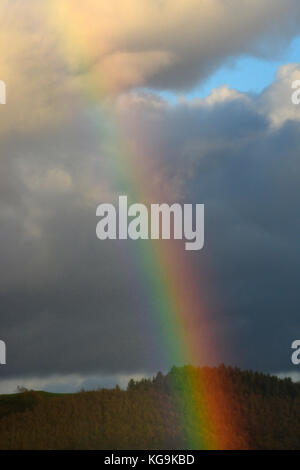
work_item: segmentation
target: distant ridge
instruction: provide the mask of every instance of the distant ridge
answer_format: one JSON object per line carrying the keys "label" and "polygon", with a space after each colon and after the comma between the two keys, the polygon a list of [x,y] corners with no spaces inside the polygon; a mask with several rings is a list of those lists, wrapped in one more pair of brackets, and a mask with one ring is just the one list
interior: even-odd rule
{"label": "distant ridge", "polygon": [[90,391],[83,391],[73,394],[55,394],[33,391],[26,391],[13,395],[0,395],[0,449],[181,449],[188,448],[187,433],[197,426],[196,432],[200,434],[217,432],[205,423],[199,429],[199,422],[195,423],[192,417],[184,421],[184,407],[178,407],[178,400],[182,400],[182,393],[189,385],[188,381],[191,374],[200,374],[204,368],[211,394],[219,400],[223,387],[230,388],[233,405],[230,410],[224,409],[224,430],[231,419],[237,419],[240,425],[240,432],[229,436],[224,448],[239,449],[300,449],[300,383],[294,383],[289,379],[282,379],[256,372],[246,371],[222,365],[216,368],[173,367],[166,376],[159,372],[154,379],[130,380],[126,391],[119,388]]}

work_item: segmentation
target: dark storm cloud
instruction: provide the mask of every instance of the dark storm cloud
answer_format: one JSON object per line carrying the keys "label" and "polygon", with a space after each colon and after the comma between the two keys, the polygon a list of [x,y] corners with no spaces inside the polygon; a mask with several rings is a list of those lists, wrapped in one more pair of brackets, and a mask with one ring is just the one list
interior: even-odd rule
{"label": "dark storm cloud", "polygon": [[[3,196],[0,207],[1,237],[1,337],[8,345],[8,365],[1,368],[1,378],[45,376],[53,374],[115,374],[151,371],[171,366],[164,360],[162,340],[134,242],[99,242],[95,235],[97,203],[114,199],[119,185],[108,185],[111,168],[110,148],[105,141],[105,134],[85,115],[79,115],[63,129],[53,129],[43,133],[3,138],[3,158],[0,165]],[[221,88],[207,99],[171,106],[155,97],[129,94],[116,104],[115,113],[129,138],[137,144],[151,149],[151,159],[158,167],[158,182],[153,182],[153,192],[162,176],[175,200],[206,203],[206,243],[204,251],[185,255],[204,276],[209,298],[211,321],[224,346],[220,346],[218,360],[246,367],[275,371],[289,369],[289,345],[297,335],[298,321],[300,251],[298,247],[299,220],[298,213],[300,195],[298,190],[300,141],[299,124],[293,107],[284,111],[285,120],[275,124],[271,88],[257,98]],[[139,159],[149,158],[141,153]],[[203,265],[209,267],[203,274]]]}
{"label": "dark storm cloud", "polygon": [[139,280],[134,258],[130,254],[130,244],[123,247],[117,243],[99,244],[95,234],[96,221],[95,209],[100,200],[111,200],[112,196],[106,185],[105,157],[92,123],[83,119],[79,122],[74,121],[64,130],[50,134],[4,141],[3,167],[9,162],[15,171],[5,181],[13,196],[2,199],[0,208],[1,232],[0,256],[2,265],[0,294],[1,310],[1,336],[8,344],[8,364],[2,375],[51,374],[54,370],[58,373],[74,371],[100,370],[106,372],[137,370],[156,361],[155,339],[143,337],[148,324],[146,307],[137,294]]}
{"label": "dark storm cloud", "polygon": [[[300,199],[299,189],[300,163],[299,115],[288,99],[289,83],[283,82],[280,87],[279,81],[258,97],[233,94],[224,100],[221,95],[213,104],[186,104],[176,107],[160,107],[157,103],[148,112],[148,129],[143,128],[143,136],[149,136],[154,155],[159,155],[170,180],[180,181],[181,177],[185,179],[183,199],[195,202],[204,202],[206,207],[206,246],[201,256],[197,256],[200,267],[204,262],[210,268],[206,278],[212,301],[213,308],[211,314],[227,345],[232,345],[224,355],[224,360],[241,366],[274,371],[288,369],[290,365],[290,344],[299,331],[298,307],[300,298],[298,288],[300,271],[299,267],[300,255],[298,236],[300,225],[300,220],[297,215]],[[286,120],[279,125],[274,125],[274,114],[280,116],[281,108],[278,104],[275,112],[272,102],[268,102],[269,111],[265,112],[265,102],[273,93],[275,88],[278,93],[274,96],[284,96],[282,104],[285,108]],[[142,99],[133,112],[136,120],[131,125],[133,129],[143,121],[142,113],[147,114],[147,104],[142,105]],[[158,134],[162,137],[158,142],[152,137]],[[139,105],[143,111],[138,112]]]}

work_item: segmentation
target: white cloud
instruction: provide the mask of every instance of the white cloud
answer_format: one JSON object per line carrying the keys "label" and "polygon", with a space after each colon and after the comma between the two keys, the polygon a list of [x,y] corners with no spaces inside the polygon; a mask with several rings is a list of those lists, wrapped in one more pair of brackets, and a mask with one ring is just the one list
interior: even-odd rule
{"label": "white cloud", "polygon": [[52,375],[45,377],[15,377],[10,379],[0,380],[0,394],[7,394],[16,393],[18,386],[23,387],[29,390],[39,390],[52,392],[71,393],[77,392],[83,389],[88,390],[95,390],[99,388],[112,388],[117,385],[124,389],[126,388],[130,379],[139,380],[143,378],[148,378],[152,376],[149,372],[141,373],[125,374],[76,374]]}
{"label": "white cloud", "polygon": [[288,120],[300,120],[300,105],[296,105],[292,103],[292,94],[294,91],[292,88],[293,81],[300,79],[300,64],[287,64],[278,68],[276,79],[270,87],[268,87],[262,95],[258,103],[259,108],[264,112],[267,113],[271,121],[274,126],[279,126]]}
{"label": "white cloud", "polygon": [[275,375],[281,379],[289,378],[294,382],[300,382],[300,372],[298,371],[287,371],[285,372],[279,372],[275,374],[273,375]]}

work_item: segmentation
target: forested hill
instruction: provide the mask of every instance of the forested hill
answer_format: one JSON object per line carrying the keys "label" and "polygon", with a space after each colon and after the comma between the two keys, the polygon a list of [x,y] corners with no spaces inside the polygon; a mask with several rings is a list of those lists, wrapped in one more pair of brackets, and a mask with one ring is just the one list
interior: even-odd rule
{"label": "forested hill", "polygon": [[[52,394],[34,391],[24,391],[15,395],[0,395],[0,449],[179,449],[196,448],[191,442],[190,436],[200,443],[206,435],[211,437],[211,442],[222,442],[222,448],[239,449],[300,449],[300,384],[287,379],[283,380],[260,373],[222,366],[215,368],[196,368],[188,366],[180,368],[174,368],[166,375],[159,373],[152,379],[144,379],[137,382],[130,380],[126,391],[118,388],[93,391],[82,391],[75,394]],[[202,384],[205,376],[205,392],[212,403],[218,403],[218,418],[221,412],[222,419],[202,417],[194,413],[193,404],[203,402]],[[231,399],[228,407],[228,395]]]}

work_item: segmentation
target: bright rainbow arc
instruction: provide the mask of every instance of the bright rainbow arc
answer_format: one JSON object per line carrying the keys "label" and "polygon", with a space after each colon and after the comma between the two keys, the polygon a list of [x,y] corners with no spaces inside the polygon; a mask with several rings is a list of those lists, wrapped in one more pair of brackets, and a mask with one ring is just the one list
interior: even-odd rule
{"label": "bright rainbow arc", "polygon": [[[213,351],[201,351],[202,341],[199,341],[199,331],[196,327],[200,323],[204,329],[200,332],[205,339],[210,338],[214,335],[209,330],[209,322],[205,313],[206,308],[200,296],[191,267],[183,255],[183,245],[174,241],[148,241],[141,244],[137,241],[135,254],[143,274],[144,280],[151,292],[156,325],[161,332],[165,355],[172,364],[198,364],[208,352],[213,360]],[[225,422],[224,409],[232,409],[230,393],[222,393],[218,402],[210,397],[207,390],[207,374],[205,368],[196,374],[191,370],[188,375],[188,386],[185,392],[175,397],[178,402],[185,421],[182,426],[188,423],[191,419],[198,423],[197,429],[187,432],[186,437],[189,449],[221,449],[230,448],[230,436],[238,432],[238,424],[233,422]],[[89,81],[86,91],[87,98],[93,106],[97,105],[97,116],[99,128],[104,119],[108,124],[106,132],[106,144],[112,159],[111,164],[114,180],[120,182],[124,194],[133,202],[146,202],[152,200],[151,192],[140,169],[140,153],[128,140],[117,122],[109,103],[111,91],[108,86],[109,79],[104,82],[103,77],[86,76],[85,79]],[[63,8],[59,4],[59,0],[52,0],[46,11],[47,19],[59,32],[62,38],[62,45],[67,59],[71,49],[75,48],[77,53],[84,61],[90,58],[95,47],[79,29],[80,19],[76,17],[73,10],[65,4]],[[204,436],[202,432],[203,427],[207,429]]]}

